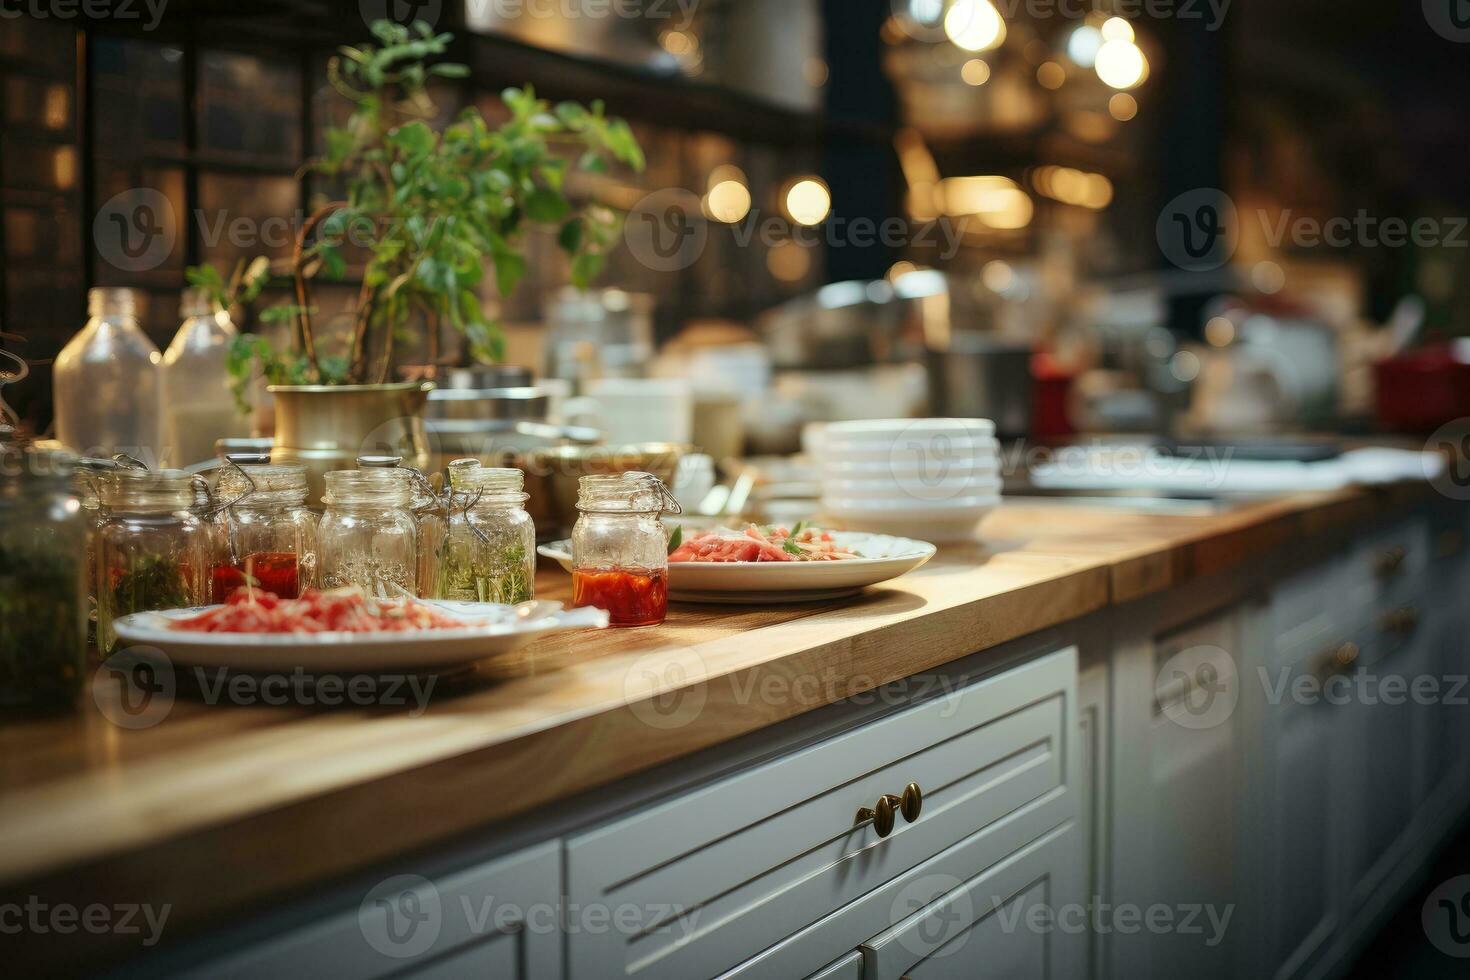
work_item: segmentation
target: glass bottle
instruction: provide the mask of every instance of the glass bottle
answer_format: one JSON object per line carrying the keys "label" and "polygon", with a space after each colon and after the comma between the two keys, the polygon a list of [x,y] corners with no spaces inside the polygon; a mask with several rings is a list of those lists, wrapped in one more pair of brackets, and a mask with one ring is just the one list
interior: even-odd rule
{"label": "glass bottle", "polygon": [[32,449],[22,454],[13,443],[3,447],[4,466],[0,471],[0,709],[51,709],[72,706],[81,687],[85,671],[87,621],[84,526],[80,504],[70,488],[74,458],[63,452]]}
{"label": "glass bottle", "polygon": [[238,588],[248,585],[284,598],[298,598],[302,592],[316,586],[319,517],[306,505],[308,491],[306,466],[302,464],[247,464],[226,467],[220,474],[215,493],[217,504],[224,508],[226,546],[221,560],[211,572],[212,601],[222,603]]}
{"label": "glass bottle", "polygon": [[142,330],[135,316],[136,294],[132,289],[96,289],[89,291],[89,322],[64,347],[54,362],[53,377],[56,437],[63,445],[84,455],[95,456],[122,452],[156,463],[161,442],[161,353]]}
{"label": "glass bottle", "polygon": [[572,536],[573,566],[573,606],[594,606],[608,611],[611,626],[644,626],[662,623],[667,613],[667,538],[659,517],[664,510],[679,514],[680,508],[665,485],[650,473],[632,472],[623,474],[583,476],[579,482],[578,517]]}
{"label": "glass bottle", "polygon": [[476,459],[454,460],[449,466],[450,518],[438,561],[437,598],[450,600],[515,604],[533,599],[535,563],[535,525],[523,505],[530,496],[523,491],[524,473],[516,468],[486,468]]}
{"label": "glass bottle", "polygon": [[200,514],[199,478],[178,470],[118,469],[104,475],[99,482],[102,517],[98,546],[98,640],[104,654],[112,653],[117,641],[112,625],[118,617],[138,612],[198,606],[210,601],[209,576],[219,556],[219,542],[213,526]]}
{"label": "glass bottle", "polygon": [[188,466],[214,458],[215,440],[250,436],[249,418],[239,412],[232,395],[227,356],[237,331],[226,313],[217,309],[206,291],[194,287],[184,290],[180,311],[184,321],[163,356],[163,379],[164,445],[169,463]]}
{"label": "glass bottle", "polygon": [[325,476],[326,490],[323,500],[325,511],[320,524],[318,562],[319,577],[324,590],[355,586],[373,596],[396,599],[415,592],[417,560],[417,523],[411,508],[412,497],[411,474],[403,469],[366,469],[328,472]]}
{"label": "glass bottle", "polygon": [[410,508],[415,518],[417,538],[414,594],[422,598],[432,598],[436,595],[439,560],[447,526],[445,506],[425,477],[416,469],[403,467],[403,458],[399,456],[375,455],[364,455],[357,458],[358,469],[395,469],[407,475],[411,489]]}

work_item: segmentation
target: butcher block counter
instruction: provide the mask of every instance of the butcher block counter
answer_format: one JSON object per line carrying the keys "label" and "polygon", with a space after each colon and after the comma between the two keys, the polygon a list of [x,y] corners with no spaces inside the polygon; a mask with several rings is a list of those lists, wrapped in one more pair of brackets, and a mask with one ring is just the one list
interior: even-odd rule
{"label": "butcher block counter", "polygon": [[[109,721],[119,693],[110,682],[95,686],[76,716],[8,724],[0,733],[0,902],[168,903],[168,937],[186,937],[393,857],[494,825],[877,687],[1049,628],[1242,566],[1324,550],[1388,515],[1443,501],[1425,484],[1392,487],[1289,496],[1181,516],[1052,502],[1008,505],[986,518],[981,545],[943,548],[927,566],[852,599],[768,607],[674,604],[663,627],[559,635],[531,645],[509,678],[464,674],[437,678],[427,707],[356,709],[212,706],[182,691],[161,722],[134,731]],[[540,598],[569,599],[569,577],[544,561],[537,583]]]}

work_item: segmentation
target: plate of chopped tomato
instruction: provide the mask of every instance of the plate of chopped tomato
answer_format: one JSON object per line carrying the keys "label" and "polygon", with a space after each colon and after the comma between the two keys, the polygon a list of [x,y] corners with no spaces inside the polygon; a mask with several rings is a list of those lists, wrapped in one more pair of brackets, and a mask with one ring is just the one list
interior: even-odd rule
{"label": "plate of chopped tomato", "polygon": [[[686,535],[682,526],[670,525],[668,598],[687,602],[754,603],[815,601],[851,595],[919,568],[937,553],[934,544],[882,534],[832,531],[798,522],[794,527],[749,524],[741,527],[692,530]],[[570,540],[540,546],[539,553],[571,572],[573,565]]]}
{"label": "plate of chopped tomato", "polygon": [[514,652],[539,637],[571,630],[606,627],[608,614],[595,608],[566,609],[558,602],[533,601],[515,606],[484,603],[372,597],[357,589],[306,592],[298,599],[283,599],[257,588],[239,588],[220,605],[130,614],[114,622],[121,648],[153,647],[178,663],[253,671],[303,670],[329,672],[387,670],[439,671]]}

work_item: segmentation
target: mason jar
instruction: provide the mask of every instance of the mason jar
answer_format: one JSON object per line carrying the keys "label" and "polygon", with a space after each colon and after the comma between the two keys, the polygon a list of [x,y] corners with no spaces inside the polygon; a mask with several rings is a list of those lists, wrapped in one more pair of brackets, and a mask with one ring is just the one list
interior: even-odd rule
{"label": "mason jar", "polygon": [[524,507],[529,495],[523,491],[524,473],[515,468],[486,468],[476,458],[453,461],[449,466],[450,516],[438,563],[437,597],[442,599],[513,604],[531,600],[534,594],[535,548],[535,525]]}
{"label": "mason jar", "polygon": [[384,598],[398,598],[415,593],[418,537],[412,503],[411,473],[401,469],[360,469],[328,472],[325,476],[324,510],[318,534],[318,575],[324,590],[355,586],[369,595]]}
{"label": "mason jar", "polygon": [[404,467],[402,456],[364,455],[357,458],[358,469],[396,470],[408,476],[411,488],[410,509],[415,518],[417,538],[414,593],[420,598],[432,598],[436,595],[439,560],[447,528],[447,522],[443,503],[422,473],[416,469]]}
{"label": "mason jar", "polygon": [[3,447],[3,465],[0,469],[0,708],[28,710],[62,709],[73,704],[82,685],[86,663],[88,610],[86,598],[85,545],[86,528],[79,501],[71,487],[74,459],[68,453],[32,449],[23,453],[11,442]]}
{"label": "mason jar", "polygon": [[659,516],[666,510],[677,514],[680,508],[665,485],[650,473],[632,472],[623,474],[583,476],[580,480],[577,507],[580,513],[573,532],[573,606],[593,606],[608,611],[611,626],[648,626],[663,622],[667,612],[667,538]]}
{"label": "mason jar", "polygon": [[98,640],[104,654],[111,654],[117,642],[112,623],[119,617],[133,613],[204,605],[210,599],[210,573],[218,560],[220,543],[213,525],[200,514],[200,478],[178,470],[116,469],[99,479],[102,525],[98,533]]}
{"label": "mason jar", "polygon": [[218,505],[223,507],[227,544],[222,561],[213,568],[211,582],[213,601],[222,602],[238,588],[249,585],[282,598],[298,598],[302,592],[316,586],[319,518],[307,507],[307,472],[304,464],[234,464],[221,470],[215,493]]}

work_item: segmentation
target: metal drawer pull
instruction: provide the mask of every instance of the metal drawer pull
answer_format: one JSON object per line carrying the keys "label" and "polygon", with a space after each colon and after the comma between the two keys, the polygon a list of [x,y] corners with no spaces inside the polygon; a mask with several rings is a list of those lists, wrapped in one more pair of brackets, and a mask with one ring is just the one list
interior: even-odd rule
{"label": "metal drawer pull", "polygon": [[1413,633],[1417,628],[1420,622],[1420,613],[1415,607],[1406,607],[1389,612],[1382,618],[1381,625],[1384,631],[1407,635]]}
{"label": "metal drawer pull", "polygon": [[1361,651],[1358,645],[1352,642],[1346,642],[1324,655],[1321,659],[1321,665],[1318,673],[1320,677],[1325,678],[1335,674],[1348,672],[1356,664],[1360,657]]}
{"label": "metal drawer pull", "polygon": [[901,798],[891,794],[886,794],[879,798],[875,808],[861,807],[857,812],[855,825],[871,820],[879,838],[887,838],[894,828],[896,813],[901,813],[906,822],[912,823],[917,820],[922,809],[922,793],[917,783],[910,782],[905,789]]}
{"label": "metal drawer pull", "polygon": [[1394,546],[1381,553],[1376,562],[1376,569],[1379,577],[1389,577],[1400,571],[1407,557],[1407,550],[1401,546]]}

